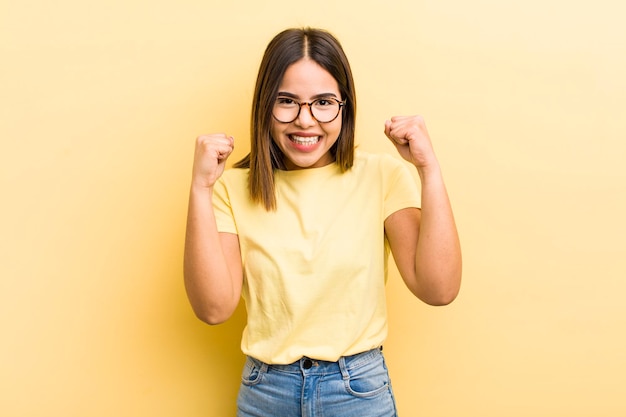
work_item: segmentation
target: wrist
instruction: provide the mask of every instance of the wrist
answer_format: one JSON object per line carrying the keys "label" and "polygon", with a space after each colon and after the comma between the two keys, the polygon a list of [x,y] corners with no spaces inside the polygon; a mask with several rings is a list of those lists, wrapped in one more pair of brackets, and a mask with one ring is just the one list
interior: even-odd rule
{"label": "wrist", "polygon": [[441,177],[441,169],[439,164],[436,160],[429,163],[421,165],[416,165],[416,168],[421,180],[424,181],[434,177]]}
{"label": "wrist", "polygon": [[213,191],[213,185],[208,185],[205,183],[201,181],[192,181],[190,189],[191,194],[208,195],[212,195]]}

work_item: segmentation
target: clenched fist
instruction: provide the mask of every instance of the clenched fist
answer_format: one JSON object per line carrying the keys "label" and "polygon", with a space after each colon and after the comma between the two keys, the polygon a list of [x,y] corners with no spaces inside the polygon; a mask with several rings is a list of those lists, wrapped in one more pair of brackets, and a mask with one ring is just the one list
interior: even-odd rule
{"label": "clenched fist", "polygon": [[396,116],[385,122],[385,134],[395,146],[402,157],[406,160],[414,164],[418,169],[426,167],[437,162],[429,135],[424,120],[421,116]]}
{"label": "clenched fist", "polygon": [[192,175],[192,185],[197,187],[212,188],[216,181],[222,174],[224,170],[226,161],[234,149],[234,138],[225,134],[200,135],[196,140],[196,144]]}

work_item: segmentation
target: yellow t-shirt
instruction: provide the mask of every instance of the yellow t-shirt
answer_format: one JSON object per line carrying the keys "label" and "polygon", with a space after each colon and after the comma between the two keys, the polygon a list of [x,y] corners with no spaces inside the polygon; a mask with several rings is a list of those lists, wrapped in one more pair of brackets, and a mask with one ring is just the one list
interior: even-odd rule
{"label": "yellow t-shirt", "polygon": [[305,356],[321,360],[336,361],[341,356],[356,354],[380,346],[387,335],[386,302],[384,288],[387,276],[388,245],[384,235],[384,220],[395,211],[408,207],[420,207],[419,189],[406,164],[388,155],[357,152],[352,169],[342,174],[337,165],[332,164],[319,168],[275,172],[277,210],[268,212],[261,205],[250,202],[247,185],[248,169],[231,169],[226,171],[215,186],[213,202],[219,231],[238,234],[244,271],[243,297],[245,301],[248,317],[241,344],[243,353],[268,363],[279,364],[291,363]]}

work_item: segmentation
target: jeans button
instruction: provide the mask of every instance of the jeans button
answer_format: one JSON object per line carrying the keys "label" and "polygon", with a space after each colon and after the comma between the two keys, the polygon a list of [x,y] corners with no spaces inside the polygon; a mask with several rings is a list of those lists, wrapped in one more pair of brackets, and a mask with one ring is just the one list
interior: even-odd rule
{"label": "jeans button", "polygon": [[310,369],[313,365],[312,361],[308,358],[303,361],[303,368],[306,369]]}

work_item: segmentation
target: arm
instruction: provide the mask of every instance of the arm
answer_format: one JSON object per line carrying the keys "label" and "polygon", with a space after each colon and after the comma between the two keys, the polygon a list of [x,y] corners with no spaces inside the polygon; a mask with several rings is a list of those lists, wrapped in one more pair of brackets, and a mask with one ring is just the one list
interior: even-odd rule
{"label": "arm", "polygon": [[218,324],[228,319],[237,307],[240,297],[243,278],[238,235],[218,232],[212,204],[213,186],[223,172],[226,160],[233,149],[233,139],[224,135],[208,135],[199,137],[196,142],[192,182],[189,201],[184,257],[184,281],[187,294],[195,314],[202,320],[210,324]]}
{"label": "arm", "polygon": [[397,211],[385,219],[385,231],[399,271],[408,288],[421,300],[432,305],[447,305],[455,299],[460,288],[462,263],[460,244],[450,203],[439,165],[434,153],[423,118],[417,116],[395,117],[385,123],[385,133],[398,150],[401,156],[417,167],[422,187],[422,209],[409,208]]}

